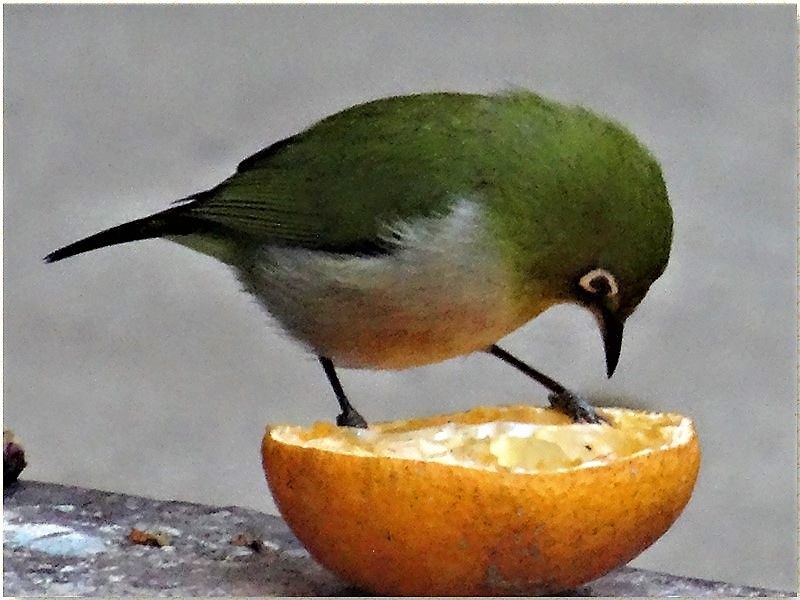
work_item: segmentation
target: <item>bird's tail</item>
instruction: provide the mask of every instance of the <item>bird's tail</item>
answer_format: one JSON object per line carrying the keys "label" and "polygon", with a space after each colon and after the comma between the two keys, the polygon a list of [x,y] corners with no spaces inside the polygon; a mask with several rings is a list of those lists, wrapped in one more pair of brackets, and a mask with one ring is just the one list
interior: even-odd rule
{"label": "bird's tail", "polygon": [[190,219],[183,218],[183,207],[176,207],[139,219],[110,228],[70,244],[51,253],[44,258],[44,262],[51,263],[82,253],[108,246],[139,240],[156,238],[173,235],[185,235],[193,232]]}

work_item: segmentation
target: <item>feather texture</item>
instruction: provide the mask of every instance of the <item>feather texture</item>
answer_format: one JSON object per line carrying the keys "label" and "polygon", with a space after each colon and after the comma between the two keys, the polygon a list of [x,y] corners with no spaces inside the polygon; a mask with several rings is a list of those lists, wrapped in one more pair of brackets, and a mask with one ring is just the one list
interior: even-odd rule
{"label": "feather texture", "polygon": [[[294,338],[303,341],[310,350],[320,355],[336,357],[336,364],[341,366],[394,369],[421,365],[484,349],[531,318],[530,306],[514,304],[513,280],[486,229],[484,209],[477,203],[460,198],[446,213],[410,221],[395,223],[390,234],[397,249],[389,256],[357,257],[296,248],[264,246],[237,270],[246,287]],[[541,301],[539,310],[543,310],[548,303]]]}

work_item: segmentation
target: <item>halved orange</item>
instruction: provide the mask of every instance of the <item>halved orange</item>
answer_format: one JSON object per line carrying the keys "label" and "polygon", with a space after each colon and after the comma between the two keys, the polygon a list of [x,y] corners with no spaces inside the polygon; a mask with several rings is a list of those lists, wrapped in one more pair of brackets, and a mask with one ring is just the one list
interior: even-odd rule
{"label": "halved orange", "polygon": [[699,468],[700,452],[693,424],[687,417],[608,408],[601,411],[613,425],[574,424],[555,410],[525,406],[479,408],[462,413],[375,425],[364,431],[320,423],[308,428],[282,425],[267,428],[261,452],[266,477],[282,516],[314,558],[345,580],[372,592],[390,595],[530,595],[555,593],[590,581],[637,556],[669,528],[689,500]]}

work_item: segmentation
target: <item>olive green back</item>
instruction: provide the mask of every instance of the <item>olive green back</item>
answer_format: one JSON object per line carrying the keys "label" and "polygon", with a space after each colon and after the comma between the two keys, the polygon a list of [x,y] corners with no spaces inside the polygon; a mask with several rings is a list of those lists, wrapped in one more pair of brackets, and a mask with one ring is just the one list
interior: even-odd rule
{"label": "olive green back", "polygon": [[591,264],[608,268],[622,281],[634,306],[667,263],[673,221],[659,167],[648,151],[620,126],[581,108],[564,106],[525,91],[491,96],[442,93],[389,98],[363,104],[328,117],[303,132],[267,148],[242,163],[236,174],[215,188],[195,196],[196,201],[185,206],[192,215],[222,226],[231,235],[256,242],[347,252],[379,245],[394,222],[445,213],[456,199],[471,199],[486,206],[491,232],[519,280],[521,294],[531,285],[555,295],[569,294],[568,282]]}

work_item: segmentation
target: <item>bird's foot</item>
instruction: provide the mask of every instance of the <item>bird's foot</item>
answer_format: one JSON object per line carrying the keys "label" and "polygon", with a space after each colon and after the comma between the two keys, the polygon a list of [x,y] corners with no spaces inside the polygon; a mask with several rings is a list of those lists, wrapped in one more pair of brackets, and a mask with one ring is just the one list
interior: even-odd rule
{"label": "bird's foot", "polygon": [[605,424],[610,424],[609,420],[597,413],[595,409],[586,399],[573,393],[568,390],[565,390],[559,394],[553,393],[548,398],[552,407],[564,413],[568,416],[576,423]]}
{"label": "bird's foot", "polygon": [[343,412],[336,417],[336,425],[342,427],[353,427],[366,429],[368,426],[366,421],[355,409],[351,408],[351,409]]}

